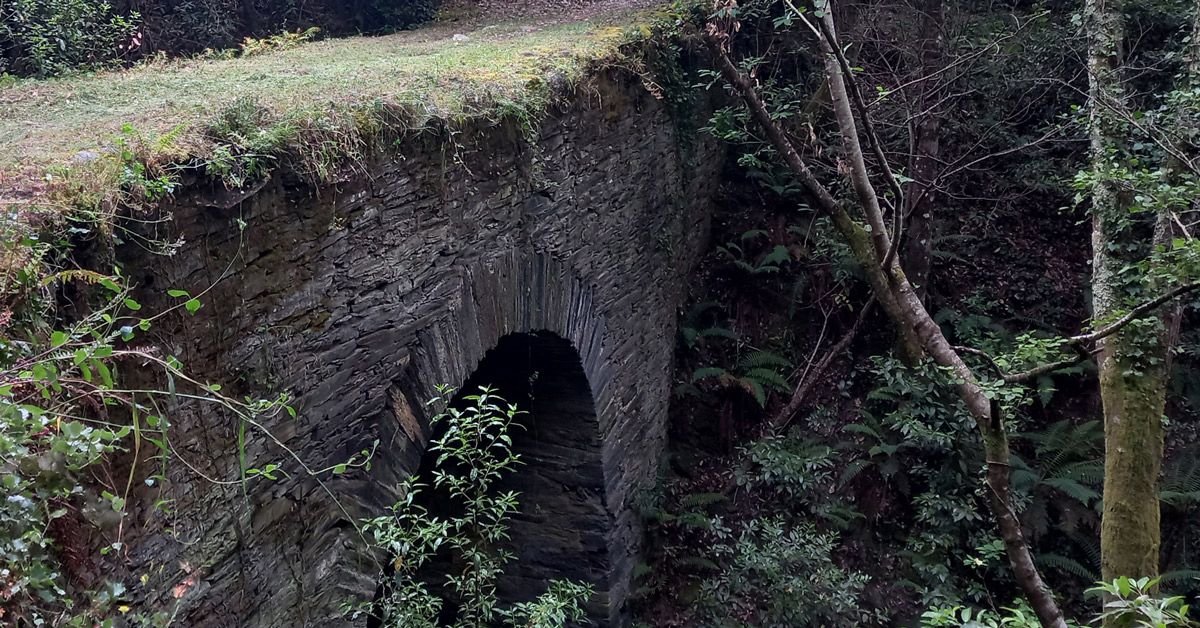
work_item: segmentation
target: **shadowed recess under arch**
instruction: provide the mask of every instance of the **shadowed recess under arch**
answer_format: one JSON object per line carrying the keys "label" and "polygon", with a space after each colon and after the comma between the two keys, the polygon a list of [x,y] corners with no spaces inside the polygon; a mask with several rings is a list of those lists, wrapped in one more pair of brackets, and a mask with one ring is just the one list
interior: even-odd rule
{"label": "shadowed recess under arch", "polygon": [[[586,609],[593,625],[609,625],[609,585],[613,578],[609,558],[612,517],[606,507],[600,435],[593,396],[578,353],[570,343],[550,331],[506,334],[484,357],[459,390],[453,405],[469,404],[466,398],[487,387],[523,411],[510,434],[520,465],[496,489],[518,493],[518,509],[509,522],[509,540],[502,546],[513,555],[498,583],[498,598],[505,604],[535,599],[555,580],[570,580],[590,584],[596,592]],[[454,601],[444,586],[447,575],[459,571],[448,552],[440,556],[421,577],[432,590],[447,597],[441,623],[449,626],[455,623]],[[448,503],[438,491],[428,490],[418,498],[432,514],[445,517],[461,515],[461,504]],[[434,474],[436,454],[427,450],[417,474],[427,482]]]}

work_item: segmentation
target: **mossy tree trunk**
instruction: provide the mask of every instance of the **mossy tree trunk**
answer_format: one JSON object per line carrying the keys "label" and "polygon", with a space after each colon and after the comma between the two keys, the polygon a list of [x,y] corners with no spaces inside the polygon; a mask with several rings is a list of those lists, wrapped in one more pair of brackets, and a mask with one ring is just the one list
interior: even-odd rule
{"label": "mossy tree trunk", "polygon": [[[1101,568],[1104,581],[1122,577],[1157,577],[1159,569],[1160,531],[1159,478],[1163,452],[1163,425],[1170,352],[1177,320],[1177,308],[1168,308],[1099,342],[1098,372],[1105,426],[1105,469],[1101,531]],[[1099,322],[1121,316],[1152,287],[1130,277],[1129,267],[1142,261],[1158,245],[1169,244],[1173,233],[1168,211],[1135,212],[1133,195],[1121,178],[1131,137],[1123,75],[1124,7],[1122,0],[1086,0],[1084,18],[1089,40],[1089,117],[1092,172],[1093,317]]]}

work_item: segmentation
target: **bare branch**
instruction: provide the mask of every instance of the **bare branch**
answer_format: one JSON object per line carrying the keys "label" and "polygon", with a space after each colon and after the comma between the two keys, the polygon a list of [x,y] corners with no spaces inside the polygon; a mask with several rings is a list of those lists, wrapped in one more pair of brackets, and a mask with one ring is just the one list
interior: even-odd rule
{"label": "bare branch", "polygon": [[881,263],[884,268],[888,267],[893,260],[902,238],[903,224],[904,191],[897,178],[891,169],[873,122],[852,68],[847,60],[832,26],[832,21],[823,19],[820,23],[822,35],[828,42],[828,47],[839,64],[841,71],[869,144],[883,174],[885,181],[894,196],[891,238],[890,246]]}
{"label": "bare branch", "polygon": [[767,136],[773,147],[779,152],[789,166],[800,178],[803,185],[815,198],[820,209],[826,213],[831,215],[839,211],[837,202],[827,188],[821,184],[789,139],[772,119],[769,111],[757,92],[750,78],[735,66],[724,49],[720,38],[711,34],[704,39],[724,79],[733,86],[746,105],[751,116]]}
{"label": "bare branch", "polygon": [[1093,332],[1072,337],[1068,339],[1067,344],[1085,346],[1116,333],[1129,324],[1141,318],[1166,303],[1200,290],[1200,282],[1195,282],[1178,287],[1142,304],[1135,307],[1119,319]]}
{"label": "bare branch", "polygon": [[876,302],[872,297],[860,310],[851,328],[835,343],[810,372],[806,373],[798,383],[787,405],[771,418],[769,422],[769,430],[773,433],[778,433],[787,427],[805,401],[813,387],[838,356],[845,352],[857,335],[862,323],[873,308]]}

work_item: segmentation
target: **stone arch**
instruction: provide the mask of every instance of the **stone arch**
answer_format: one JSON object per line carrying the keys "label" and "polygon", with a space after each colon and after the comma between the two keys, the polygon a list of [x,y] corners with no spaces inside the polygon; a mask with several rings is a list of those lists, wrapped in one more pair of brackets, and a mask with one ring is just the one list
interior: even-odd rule
{"label": "stone arch", "polygon": [[[625,599],[638,540],[627,500],[631,478],[622,476],[622,452],[612,422],[613,410],[621,406],[609,398],[611,365],[607,363],[604,320],[594,305],[592,288],[561,262],[548,255],[511,252],[459,270],[457,297],[423,328],[409,349],[407,365],[390,392],[392,435],[383,430],[384,442],[407,441],[408,448],[395,459],[401,466],[392,472],[400,476],[417,472],[430,435],[429,422],[433,409],[424,408],[424,402],[437,396],[437,386],[447,384],[466,391],[481,384],[495,385],[531,414],[524,439],[518,433],[515,445],[527,463],[515,476],[513,489],[525,494],[520,515],[514,520],[514,550],[521,564],[500,594],[511,599],[523,599],[544,587],[547,577],[586,580],[598,591],[589,614],[603,625],[623,624]],[[529,376],[536,373],[535,381],[528,386]]]}

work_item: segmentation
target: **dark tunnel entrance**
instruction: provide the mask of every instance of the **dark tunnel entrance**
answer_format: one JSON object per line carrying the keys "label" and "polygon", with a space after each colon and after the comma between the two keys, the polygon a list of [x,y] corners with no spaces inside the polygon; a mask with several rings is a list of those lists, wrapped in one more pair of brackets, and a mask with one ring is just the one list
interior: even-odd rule
{"label": "dark tunnel entrance", "polygon": [[[505,548],[515,556],[499,579],[497,593],[502,604],[532,600],[545,591],[552,580],[573,580],[591,584],[596,592],[588,606],[589,619],[596,625],[607,625],[609,576],[608,533],[612,523],[605,505],[604,482],[598,422],[591,390],[577,351],[569,342],[549,332],[509,334],[487,353],[475,371],[459,389],[453,404],[462,405],[466,396],[475,394],[485,385],[526,413],[518,421],[520,427],[512,430],[513,448],[522,463],[498,488],[519,493],[517,514],[510,520],[510,539]],[[453,566],[442,560],[421,577],[436,592]],[[428,496],[423,505],[436,515],[451,515],[456,507]],[[427,479],[432,476],[435,455],[426,452],[418,476]],[[441,624],[454,625],[454,600],[447,599]]]}

